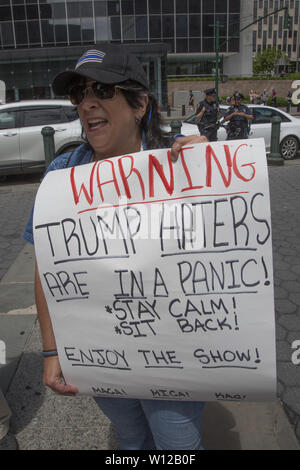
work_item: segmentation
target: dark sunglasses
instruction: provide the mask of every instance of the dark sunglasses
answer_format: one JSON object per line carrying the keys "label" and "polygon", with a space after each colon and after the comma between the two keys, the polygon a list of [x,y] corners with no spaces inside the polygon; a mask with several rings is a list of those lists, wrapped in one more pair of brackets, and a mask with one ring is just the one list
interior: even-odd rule
{"label": "dark sunglasses", "polygon": [[102,100],[112,99],[116,93],[116,89],[121,89],[130,91],[142,91],[142,88],[132,87],[123,87],[119,85],[104,84],[99,82],[94,82],[92,85],[87,87],[85,84],[79,84],[71,87],[68,94],[71,102],[74,105],[79,105],[87,95],[87,90],[91,89],[96,97]]}
{"label": "dark sunglasses", "polygon": [[78,105],[82,102],[86,95],[89,89],[91,89],[96,97],[103,100],[107,99],[111,99],[115,96],[117,85],[108,85],[96,82],[89,86],[88,87],[84,84],[79,84],[71,87],[68,94],[71,102],[74,105]]}

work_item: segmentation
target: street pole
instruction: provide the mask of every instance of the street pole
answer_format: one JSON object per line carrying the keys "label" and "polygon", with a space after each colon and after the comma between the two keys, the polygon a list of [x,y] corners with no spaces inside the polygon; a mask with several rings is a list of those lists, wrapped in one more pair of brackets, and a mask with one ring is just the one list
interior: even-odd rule
{"label": "street pole", "polygon": [[216,101],[218,104],[219,92],[218,94],[219,88],[219,20],[217,20],[216,23],[216,70],[215,81],[216,97]]}

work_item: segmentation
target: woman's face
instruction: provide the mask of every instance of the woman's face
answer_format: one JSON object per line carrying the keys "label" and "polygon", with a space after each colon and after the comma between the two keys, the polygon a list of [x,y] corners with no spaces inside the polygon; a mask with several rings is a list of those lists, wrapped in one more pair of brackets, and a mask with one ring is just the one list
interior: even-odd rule
{"label": "woman's face", "polygon": [[83,100],[77,107],[79,116],[88,141],[94,150],[96,159],[98,160],[140,151],[141,139],[139,128],[137,120],[142,118],[146,110],[148,99],[147,95],[141,95],[141,108],[135,109],[130,107],[120,89],[116,88],[114,97],[109,99],[100,100],[89,87],[95,82],[92,80],[86,80],[85,84],[88,89]]}

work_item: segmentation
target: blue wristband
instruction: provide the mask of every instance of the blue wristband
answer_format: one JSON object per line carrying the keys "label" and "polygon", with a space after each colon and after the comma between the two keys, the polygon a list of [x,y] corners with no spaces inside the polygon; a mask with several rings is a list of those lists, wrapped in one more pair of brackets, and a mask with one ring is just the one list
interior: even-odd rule
{"label": "blue wristband", "polygon": [[58,351],[56,350],[53,350],[49,351],[42,351],[42,355],[45,357],[59,356],[58,355]]}

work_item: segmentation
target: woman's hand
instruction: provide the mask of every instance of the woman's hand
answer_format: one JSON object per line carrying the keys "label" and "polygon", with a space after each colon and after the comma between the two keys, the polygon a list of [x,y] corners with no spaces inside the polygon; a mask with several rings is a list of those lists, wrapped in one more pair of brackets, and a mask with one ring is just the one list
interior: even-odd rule
{"label": "woman's hand", "polygon": [[191,136],[177,137],[171,148],[171,158],[173,162],[176,162],[178,158],[180,149],[184,146],[186,145],[193,144],[204,143],[208,142],[208,140],[205,136],[193,135],[189,135]]}
{"label": "woman's hand", "polygon": [[78,393],[78,389],[74,386],[65,383],[62,373],[61,367],[59,361],[58,356],[51,356],[44,359],[44,365],[43,384],[47,386],[52,389],[55,393],[68,396],[74,396]]}

